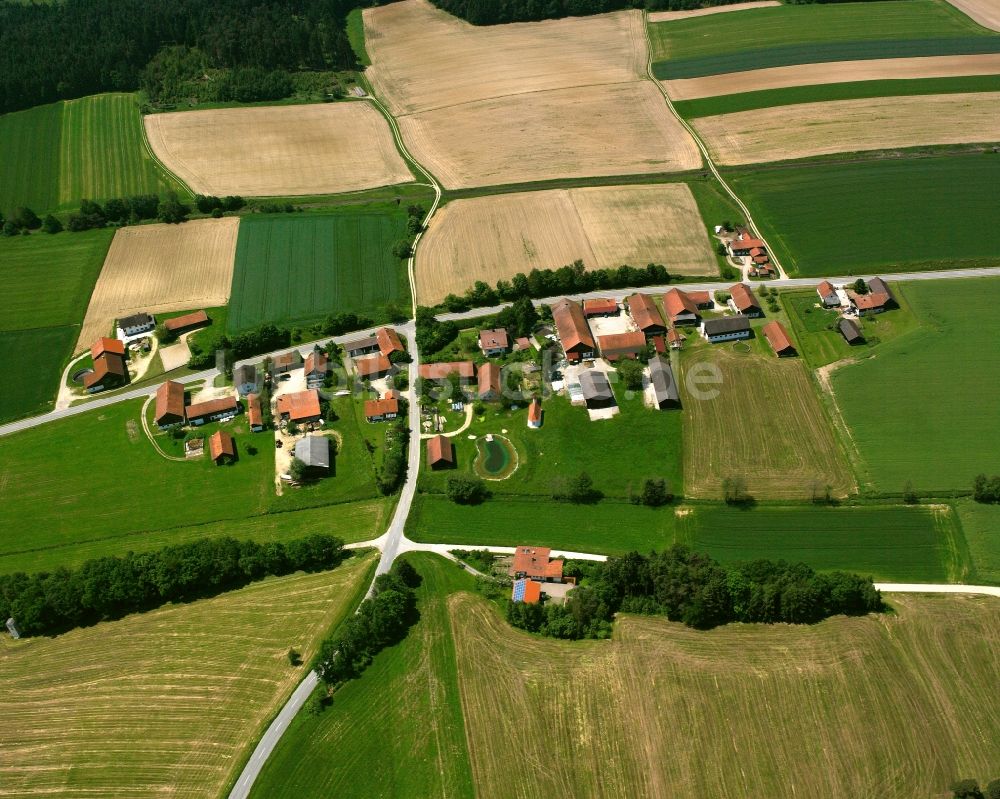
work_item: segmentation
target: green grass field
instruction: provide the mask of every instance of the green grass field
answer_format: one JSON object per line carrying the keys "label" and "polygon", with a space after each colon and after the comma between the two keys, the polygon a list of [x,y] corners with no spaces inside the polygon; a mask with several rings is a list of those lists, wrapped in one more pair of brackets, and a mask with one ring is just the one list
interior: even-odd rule
{"label": "green grass field", "polygon": [[867,478],[877,491],[901,492],[909,480],[919,491],[971,490],[972,479],[978,472],[996,473],[1000,441],[1000,417],[997,407],[1000,348],[994,346],[1000,333],[995,307],[1000,281],[987,279],[915,282],[901,287],[921,325],[919,330],[879,347],[877,357],[839,368],[831,377],[837,401],[864,463]]}
{"label": "green grass field", "polygon": [[377,560],[371,555],[352,558],[332,571],[273,578],[206,600],[169,606],[53,637],[0,641],[0,685],[8,699],[0,726],[0,766],[4,774],[4,791],[11,795],[28,795],[222,797],[263,731],[306,671],[289,663],[286,652],[294,647],[308,663],[322,637],[354,608],[366,589]]}
{"label": "green grass field", "polygon": [[732,113],[786,105],[879,97],[911,96],[958,93],[1000,91],[1000,75],[988,75],[904,80],[879,80],[800,86],[747,92],[675,102],[674,107],[683,116],[689,119],[727,113]]}
{"label": "green grass field", "polygon": [[102,94],[38,107],[24,111],[0,116],[0,152],[5,153],[0,165],[0,210],[8,212],[17,206],[26,205],[41,215],[47,211],[76,207],[82,198],[99,200],[143,193],[162,194],[169,190],[187,193],[184,187],[168,175],[146,151],[138,102],[134,94]]}
{"label": "green grass field", "polygon": [[474,589],[471,576],[439,556],[417,553],[407,556],[423,577],[418,593],[419,619],[402,643],[379,654],[364,674],[335,693],[331,705],[319,716],[299,713],[265,766],[253,789],[252,797],[308,799],[391,797],[395,799],[424,799],[428,797],[471,798],[476,795],[473,785],[458,687],[455,651],[448,615],[448,595]]}
{"label": "green grass field", "polygon": [[979,583],[1000,584],[1000,506],[978,504],[968,499],[955,503],[974,567],[970,580]]}
{"label": "green grass field", "polygon": [[748,10],[735,14],[706,16],[649,25],[651,52],[656,78],[682,78],[802,63],[860,59],[978,53],[1000,51],[1000,37],[983,28],[941,0],[909,0],[905,2],[873,2],[820,5],[794,5]]}
{"label": "green grass field", "polygon": [[990,153],[966,155],[874,160],[733,171],[729,176],[740,197],[752,208],[767,239],[787,270],[801,276],[838,275],[1000,265],[1000,240],[983,232],[989,231],[996,204],[996,186],[1000,184],[1000,158]]}
{"label": "green grass field", "polygon": [[347,206],[330,215],[281,216],[250,216],[241,220],[229,310],[229,329],[233,331],[253,327],[265,322],[312,321],[333,313],[350,311],[375,315],[389,302],[409,308],[410,296],[404,263],[392,254],[393,243],[406,236],[406,212],[392,203],[384,203],[385,211],[353,210]]}

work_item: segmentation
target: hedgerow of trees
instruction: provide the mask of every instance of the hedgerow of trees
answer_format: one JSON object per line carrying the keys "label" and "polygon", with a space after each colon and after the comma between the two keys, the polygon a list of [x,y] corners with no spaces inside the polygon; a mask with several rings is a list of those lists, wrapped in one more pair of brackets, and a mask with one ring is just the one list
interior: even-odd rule
{"label": "hedgerow of trees", "polygon": [[389,427],[386,433],[381,462],[376,469],[376,484],[382,495],[390,495],[399,489],[405,479],[408,470],[407,455],[410,433],[407,415],[408,402],[400,398],[398,416],[389,422]]}
{"label": "hedgerow of trees", "polygon": [[974,479],[973,488],[973,498],[976,502],[990,504],[1000,503],[1000,474],[989,478],[984,474],[980,474]]}
{"label": "hedgerow of trees", "polygon": [[22,572],[0,576],[0,618],[13,617],[23,635],[53,634],[154,608],[169,602],[188,601],[213,595],[242,586],[270,575],[282,575],[302,570],[310,572],[332,569],[344,559],[343,541],[330,535],[317,534],[283,543],[242,541],[229,537],[206,539],[147,552],[104,557],[88,561],[76,568],[61,567],[52,572],[41,572],[30,575]]}
{"label": "hedgerow of trees", "polygon": [[190,338],[187,343],[191,354],[187,366],[193,369],[205,369],[214,365],[217,352],[224,351],[231,360],[239,360],[288,347],[291,341],[291,333],[287,328],[279,327],[268,323],[251,330],[230,336],[224,333],[218,334],[208,346],[200,345],[196,339]]}
{"label": "hedgerow of trees", "polygon": [[1000,779],[996,779],[989,782],[984,791],[980,786],[977,780],[971,779],[966,779],[956,782],[951,786],[951,790],[955,799],[1000,799]]}
{"label": "hedgerow of trees", "polygon": [[883,609],[881,595],[870,580],[848,572],[817,573],[805,564],[761,560],[725,567],[706,555],[697,553],[680,544],[667,550],[645,556],[635,552],[592,566],[592,573],[568,595],[565,605],[508,603],[508,620],[517,627],[560,638],[604,637],[609,634],[613,615],[619,611],[662,616],[703,630],[732,622],[777,623],[813,623],[836,614],[861,615]]}

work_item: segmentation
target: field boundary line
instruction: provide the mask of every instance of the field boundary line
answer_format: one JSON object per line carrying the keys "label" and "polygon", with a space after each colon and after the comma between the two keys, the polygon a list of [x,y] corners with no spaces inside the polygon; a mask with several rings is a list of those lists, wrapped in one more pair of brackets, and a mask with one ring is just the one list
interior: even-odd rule
{"label": "field boundary line", "polygon": [[138,107],[141,135],[143,146],[147,154],[151,158],[154,168],[160,169],[169,179],[174,181],[179,187],[188,192],[192,199],[195,195],[193,189],[156,156],[148,139],[148,134],[145,125],[145,116],[142,114],[141,107]]}

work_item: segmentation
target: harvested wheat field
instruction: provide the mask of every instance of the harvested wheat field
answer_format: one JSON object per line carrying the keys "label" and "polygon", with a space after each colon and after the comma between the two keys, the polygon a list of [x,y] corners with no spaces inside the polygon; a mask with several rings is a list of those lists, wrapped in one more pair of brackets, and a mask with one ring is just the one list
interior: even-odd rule
{"label": "harvested wheat field", "polygon": [[346,192],[413,181],[412,175],[396,149],[389,125],[370,103],[361,101],[311,105],[238,108],[147,115],[144,120],[149,141],[156,156],[197,193],[210,195],[277,196],[314,195]]}
{"label": "harvested wheat field", "polygon": [[648,21],[651,23],[666,22],[721,13],[779,6],[783,4],[777,0],[755,0],[750,2],[736,3],[729,5],[716,6],[678,11],[666,11],[648,13]]}
{"label": "harvested wheat field", "polygon": [[332,571],[270,579],[206,600],[170,606],[57,636],[0,642],[0,683],[6,700],[0,722],[0,796],[56,795],[63,797],[218,797],[235,777],[268,722],[306,672],[289,664],[287,653],[292,646],[309,662],[320,639],[347,614],[374,565],[371,556],[352,559]]}
{"label": "harvested wheat field", "polygon": [[660,173],[697,169],[702,163],[695,143],[666,108],[664,100],[650,81],[643,82],[574,88],[483,101],[402,117],[397,121],[412,152],[447,188],[464,188],[568,178]]}
{"label": "harvested wheat field", "polygon": [[695,78],[662,81],[671,98],[677,101],[808,85],[818,85],[877,80],[897,80],[958,77],[1000,74],[1000,54],[875,59],[829,63],[814,63],[726,73]]}
{"label": "harvested wheat field", "polygon": [[153,313],[221,306],[228,302],[231,288],[239,220],[233,218],[194,220],[180,225],[160,224],[121,228],[116,232],[91,298],[77,344],[77,352],[88,348],[95,338],[108,334],[115,319],[141,310]]}
{"label": "harvested wheat field", "polygon": [[1000,31],[1000,3],[996,0],[947,0],[950,4],[984,27],[996,31]]}
{"label": "harvested wheat field", "polygon": [[866,99],[802,104],[699,118],[692,121],[720,164],[734,165],[793,159],[828,154],[926,145],[1000,141],[1000,92],[973,93]]}
{"label": "harvested wheat field", "polygon": [[701,632],[654,617],[625,616],[617,621],[612,641],[561,642],[514,630],[482,599],[463,592],[448,599],[468,746],[477,796],[483,799],[584,796],[624,799],[635,797],[693,797],[795,799],[840,799],[869,796],[943,798],[949,784],[966,774],[992,777],[1000,760],[1000,712],[995,654],[1000,644],[1000,604],[990,597],[889,595],[895,615],[832,618],[815,625],[733,625]]}
{"label": "harvested wheat field", "polygon": [[498,97],[585,85],[635,81],[645,76],[646,52],[642,14],[637,11],[495,26],[474,26],[432,6],[427,0],[404,0],[363,11],[366,45],[373,64],[365,73],[376,92],[396,116]]}
{"label": "harvested wheat field", "polygon": [[581,259],[589,269],[625,265],[644,266],[649,262],[662,263],[674,274],[710,275],[718,270],[707,233],[688,185],[681,183],[670,184],[620,187],[599,187],[518,193],[451,201],[436,214],[418,250],[416,269],[418,295],[422,304],[436,304],[449,293],[460,293],[479,279],[491,284],[535,268],[555,268]]}
{"label": "harvested wheat field", "polygon": [[685,494],[698,499],[723,499],[723,482],[728,478],[744,478],[747,492],[756,499],[809,500],[829,486],[833,496],[843,497],[857,488],[830,421],[823,410],[804,364],[798,359],[781,359],[741,353],[742,344],[702,344],[696,352],[685,353],[684,372],[688,377],[710,365],[718,368],[721,381],[717,386],[703,386],[718,391],[714,398],[697,399],[686,376],[680,383],[685,390],[683,436]]}

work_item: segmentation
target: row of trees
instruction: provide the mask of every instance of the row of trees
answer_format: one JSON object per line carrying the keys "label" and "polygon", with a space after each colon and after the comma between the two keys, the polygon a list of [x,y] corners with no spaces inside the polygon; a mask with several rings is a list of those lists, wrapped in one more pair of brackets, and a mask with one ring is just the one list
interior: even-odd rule
{"label": "row of trees", "polygon": [[951,790],[955,799],[1000,799],[1000,779],[995,779],[988,783],[984,790],[980,785],[978,781],[973,779],[967,779],[956,782],[951,786]]}
{"label": "row of trees", "polygon": [[382,495],[391,495],[400,488],[406,477],[408,469],[407,457],[410,435],[408,420],[408,403],[403,397],[399,401],[399,415],[390,422],[385,437],[381,461],[376,471],[376,484]]}
{"label": "row of trees", "polygon": [[975,477],[973,484],[973,498],[976,502],[992,504],[1000,503],[1000,474],[989,478],[984,474],[980,474]]}
{"label": "row of trees", "polygon": [[286,328],[267,323],[254,329],[230,336],[223,332],[218,334],[208,346],[203,346],[192,336],[188,341],[190,353],[188,367],[192,369],[206,369],[214,365],[217,352],[222,351],[230,361],[244,359],[290,346],[291,332]]}
{"label": "row of trees", "polygon": [[407,207],[407,236],[395,241],[392,248],[393,255],[401,260],[408,259],[412,255],[414,239],[423,228],[423,220],[427,212],[422,205],[414,204]]}
{"label": "row of trees", "polygon": [[280,575],[302,570],[311,572],[329,569],[338,565],[344,557],[343,541],[331,536],[318,534],[285,543],[242,541],[229,537],[205,539],[153,551],[91,560],[74,569],[61,567],[54,571],[29,575],[22,572],[0,576],[0,618],[13,617],[24,635],[53,634],[156,607],[168,602],[185,601],[214,595],[272,575]]}
{"label": "row of trees", "polygon": [[761,560],[725,567],[706,555],[697,553],[680,544],[667,550],[645,556],[635,552],[593,566],[591,575],[569,595],[564,606],[538,605],[529,608],[512,606],[507,616],[515,625],[563,638],[593,637],[605,634],[616,611],[659,615],[702,629],[738,621],[752,623],[813,623],[836,614],[861,615],[882,610],[881,594],[869,579],[845,572],[818,574],[805,564]]}

